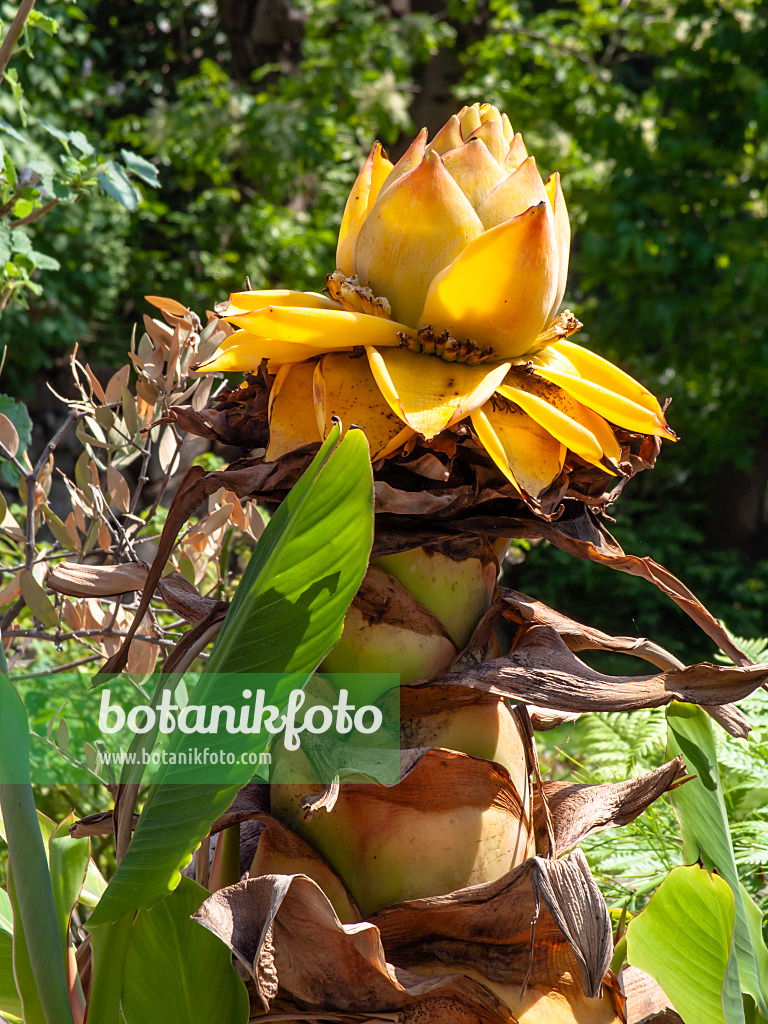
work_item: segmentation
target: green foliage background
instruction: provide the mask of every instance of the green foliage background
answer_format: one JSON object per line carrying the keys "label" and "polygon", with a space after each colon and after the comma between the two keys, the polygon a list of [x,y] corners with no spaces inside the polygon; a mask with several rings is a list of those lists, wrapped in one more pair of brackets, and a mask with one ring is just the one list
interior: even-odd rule
{"label": "green foliage background", "polygon": [[[616,534],[627,550],[651,555],[682,577],[740,635],[763,635],[767,608],[768,379],[766,194],[768,142],[759,130],[768,110],[768,11],[757,0],[602,0],[436,3],[425,0],[301,0],[255,3],[248,0],[82,0],[75,5],[40,0],[36,8],[61,22],[57,35],[35,35],[34,60],[20,52],[14,60],[30,115],[85,134],[101,152],[135,151],[159,169],[159,191],[132,179],[143,197],[135,214],[101,197],[61,205],[34,226],[34,246],[62,265],[43,272],[43,293],[4,310],[0,334],[9,347],[3,389],[28,397],[77,341],[89,361],[110,364],[120,358],[146,293],[170,295],[202,311],[250,278],[252,285],[320,288],[334,264],[335,238],[346,195],[372,139],[379,137],[396,158],[422,122],[434,130],[460,104],[486,98],[506,109],[545,173],[560,169],[575,231],[567,303],[587,325],[579,340],[621,364],[672,403],[669,416],[682,441],[665,447],[656,470],[633,481],[616,507]],[[647,585],[539,548],[514,572],[513,584],[613,632],[649,633],[689,661],[711,656],[709,642]],[[0,117],[19,125],[10,90],[0,93]],[[15,6],[1,4],[4,20]]]}

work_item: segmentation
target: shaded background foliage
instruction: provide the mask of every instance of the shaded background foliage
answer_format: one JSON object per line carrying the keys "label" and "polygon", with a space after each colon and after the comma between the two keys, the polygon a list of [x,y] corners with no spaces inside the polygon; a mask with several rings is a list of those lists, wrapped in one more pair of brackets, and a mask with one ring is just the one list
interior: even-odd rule
{"label": "shaded background foliage", "polygon": [[[768,289],[766,193],[768,143],[759,130],[768,109],[768,10],[754,0],[605,0],[489,2],[414,0],[86,0],[67,5],[39,0],[38,8],[60,19],[59,35],[36,42],[34,62],[22,55],[15,60],[32,113],[70,130],[80,128],[112,150],[127,146],[153,162],[160,172],[161,190],[141,187],[143,200],[135,215],[99,199],[57,208],[40,225],[36,246],[61,261],[62,270],[45,274],[45,291],[26,308],[10,305],[0,321],[0,333],[9,346],[3,387],[38,402],[39,383],[77,342],[89,361],[117,365],[147,293],[171,295],[201,312],[249,277],[253,287],[321,288],[334,263],[335,238],[346,194],[375,136],[397,157],[415,128],[437,129],[459,104],[485,98],[507,109],[545,174],[561,171],[575,231],[567,303],[587,325],[579,340],[624,366],[672,404],[669,416],[683,441],[665,448],[656,470],[632,482],[616,509],[616,535],[628,551],[650,554],[681,576],[740,636],[764,635],[767,606],[768,341],[764,295]],[[643,583],[538,547],[511,574],[511,583],[612,632],[649,633],[689,661],[712,655],[707,643]]]}

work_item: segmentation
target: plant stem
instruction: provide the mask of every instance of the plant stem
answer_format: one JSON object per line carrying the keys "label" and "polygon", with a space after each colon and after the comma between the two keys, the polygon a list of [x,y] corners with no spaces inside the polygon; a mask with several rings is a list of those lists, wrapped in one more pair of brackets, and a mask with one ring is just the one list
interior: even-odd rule
{"label": "plant stem", "polygon": [[9,62],[24,25],[35,4],[35,0],[22,0],[18,10],[0,47],[0,83],[3,79]]}
{"label": "plant stem", "polygon": [[13,229],[33,223],[52,210],[59,204],[59,200],[54,198],[42,206],[26,216],[10,223],[10,227]]}

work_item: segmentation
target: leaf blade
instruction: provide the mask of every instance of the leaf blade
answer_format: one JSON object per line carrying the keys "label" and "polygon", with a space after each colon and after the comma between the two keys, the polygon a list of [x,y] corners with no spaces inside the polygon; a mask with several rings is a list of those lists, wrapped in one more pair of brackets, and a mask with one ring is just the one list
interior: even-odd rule
{"label": "leaf blade", "polygon": [[[239,699],[238,673],[248,671],[297,678],[303,683],[341,634],[344,616],[365,572],[373,538],[373,482],[367,443],[363,432],[350,429],[342,441],[337,426],[270,522],[249,563],[205,672],[190,696],[190,704],[206,706],[227,701],[227,694],[215,688],[225,671]],[[132,908],[151,906],[175,887],[180,870],[213,821],[229,805],[239,787],[249,781],[253,768],[239,760],[225,769],[226,781],[215,786],[184,783],[186,768],[163,766],[126,854],[91,920],[96,925],[115,920]],[[248,737],[248,750],[256,749],[257,736]],[[170,750],[177,750],[183,741],[176,736]],[[242,743],[242,737],[229,736],[225,739]]]}
{"label": "leaf blade", "polygon": [[740,989],[733,951],[733,940],[735,913],[733,895],[726,881],[696,865],[673,868],[645,908],[627,927],[627,956],[630,964],[643,970],[656,980],[683,1019],[700,1024],[743,1024],[744,1020]]}
{"label": "leaf blade", "polygon": [[717,755],[710,719],[703,710],[690,704],[674,703],[667,709],[668,734],[667,753],[684,755],[688,771],[698,777],[671,793],[671,801],[683,835],[685,860],[690,863],[699,859],[709,871],[716,870],[730,886],[735,899],[735,946],[742,989],[754,997],[762,1014],[768,1014],[768,978],[760,974],[757,954],[750,931],[747,913],[741,893],[717,762]]}

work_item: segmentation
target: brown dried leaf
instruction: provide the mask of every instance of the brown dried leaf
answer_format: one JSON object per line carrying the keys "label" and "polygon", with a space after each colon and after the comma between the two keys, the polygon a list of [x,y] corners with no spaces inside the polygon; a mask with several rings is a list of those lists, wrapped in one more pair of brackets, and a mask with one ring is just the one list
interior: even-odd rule
{"label": "brown dried leaf", "polygon": [[744,666],[749,664],[749,660],[733,642],[720,624],[685,585],[670,572],[650,558],[626,555],[618,543],[589,510],[585,508],[579,518],[568,521],[563,518],[552,524],[542,524],[542,534],[560,549],[578,557],[598,562],[625,573],[646,579],[683,609],[735,664]]}
{"label": "brown dried leaf", "polygon": [[[220,329],[213,333],[200,344],[191,371],[194,372],[194,366],[205,362],[210,359],[225,339],[232,333],[234,329],[224,330]],[[220,321],[220,325],[231,328],[231,325],[224,325]]]}
{"label": "brown dried leaf", "polygon": [[207,538],[217,530],[228,524],[232,512],[234,507],[232,503],[226,503],[207,516],[201,519],[198,524],[198,527]]}
{"label": "brown dried leaf", "polygon": [[261,513],[255,503],[249,503],[248,508],[248,532],[257,540],[260,538],[266,527],[264,519]]}
{"label": "brown dried leaf", "polygon": [[[129,351],[128,356],[137,372],[140,373],[144,370],[144,360],[134,353]],[[147,338],[148,345],[149,344],[149,340],[145,334],[144,338]]]}
{"label": "brown dried leaf", "polygon": [[3,514],[0,523],[0,532],[4,533],[15,540],[24,540],[25,534],[3,500],[2,504]]}
{"label": "brown dried leaf", "polygon": [[156,402],[159,397],[160,391],[146,380],[142,378],[137,381],[136,388],[138,396],[144,403],[144,407],[139,407],[139,414],[142,420],[146,421],[148,417],[152,414]]}
{"label": "brown dried leaf", "polygon": [[[141,640],[135,640],[131,646],[126,666],[126,672],[146,677],[151,674],[155,667],[160,651],[159,645]],[[154,636],[154,631],[149,623],[145,621],[142,631],[149,636]]]}
{"label": "brown dried leaf", "polygon": [[77,602],[65,599],[62,602],[62,615],[65,622],[74,630],[79,630],[84,628],[85,612],[85,607],[83,602]]}
{"label": "brown dried leaf", "polygon": [[188,621],[196,623],[201,622],[212,613],[225,613],[228,607],[228,603],[203,597],[194,585],[189,582],[181,573],[173,571],[169,573],[161,579],[158,585],[158,592],[169,608]]}
{"label": "brown dried leaf", "polygon": [[58,614],[52,601],[30,571],[25,569],[21,571],[19,579],[21,593],[27,605],[34,615],[44,626],[55,627],[58,623]]}
{"label": "brown dried leaf", "polygon": [[68,534],[71,539],[74,550],[80,550],[82,542],[78,529],[77,519],[79,515],[82,520],[82,529],[85,530],[85,522],[81,512],[79,509],[68,515],[65,525]]}
{"label": "brown dried leaf", "polygon": [[260,1006],[254,1007],[256,1013],[269,1012],[277,1004],[301,1010],[364,1014],[368,1018],[379,1012],[397,1012],[403,1024],[509,1024],[509,1015],[490,992],[469,979],[453,974],[438,978],[422,978],[387,964],[377,928],[369,923],[342,925],[321,889],[308,876],[300,875],[262,875],[223,889],[209,897],[193,917],[228,945],[255,983]]}
{"label": "brown dried leaf", "polygon": [[208,403],[214,380],[213,376],[209,376],[196,383],[192,399],[192,409],[199,413]]}
{"label": "brown dried leaf", "polygon": [[268,814],[262,813],[251,817],[262,825],[249,873],[251,877],[276,874],[289,875],[303,874],[312,879],[323,891],[341,922],[347,924],[362,920],[360,912],[351,895],[342,880],[324,859],[306,843],[277,819]]}
{"label": "brown dried leaf", "polygon": [[683,1024],[683,1020],[673,1008],[668,998],[656,981],[649,975],[638,968],[627,965],[621,970],[621,979],[627,999],[626,1011],[627,1015],[627,1024]]}
{"label": "brown dried leaf", "polygon": [[534,890],[538,886],[539,892],[558,926],[568,941],[578,961],[584,991],[588,998],[599,998],[602,982],[611,962],[613,951],[612,928],[607,908],[589,869],[586,859],[581,850],[575,850],[567,860],[545,860],[539,864],[539,875],[534,877]]}
{"label": "brown dried leaf", "polygon": [[247,528],[247,522],[245,512],[241,503],[235,494],[228,491],[226,497],[228,502],[231,501],[234,506],[230,518],[233,524],[239,529],[245,531]]}
{"label": "brown dried leaf", "polygon": [[99,527],[98,532],[98,542],[99,546],[104,553],[109,554],[111,549],[112,537],[108,526],[102,522]]}
{"label": "brown dried leaf", "polygon": [[197,319],[196,315],[191,311],[183,317],[174,315],[164,310],[162,313],[164,320],[173,327],[181,329],[185,336],[187,336],[193,333],[192,321]]}
{"label": "brown dried leaf", "polygon": [[15,600],[21,594],[20,585],[20,571],[17,571],[0,591],[0,607],[8,604]]}
{"label": "brown dried leaf", "polygon": [[521,624],[535,624],[549,626],[556,630],[570,650],[576,652],[584,650],[601,650],[619,652],[642,658],[662,669],[681,669],[685,666],[673,655],[646,638],[614,637],[594,628],[575,621],[533,598],[515,591],[500,588],[499,593],[504,603],[504,616],[511,621]]}
{"label": "brown dried leaf", "polygon": [[[163,323],[144,314],[143,319],[145,330],[149,338],[157,347],[150,358],[155,359],[158,352],[162,355],[163,352],[168,350],[173,332]],[[156,362],[152,364],[156,367]]]}
{"label": "brown dried leaf", "polygon": [[[287,491],[302,474],[302,459],[296,460],[289,457],[282,460],[280,465],[272,464],[268,465],[245,462],[239,466],[221,473],[206,474],[201,467],[193,466],[185,474],[171,502],[153,563],[143,591],[139,608],[120,652],[101,671],[109,673],[122,671],[131,639],[152,598],[166,564],[172,553],[182,526],[206,498],[223,486],[231,490],[240,498],[251,495],[265,482],[274,481]],[[269,487],[270,492],[274,494],[274,487]]]}
{"label": "brown dried leaf", "polygon": [[152,397],[155,389],[150,390],[144,386],[143,389],[146,394],[150,396],[149,400],[143,398],[139,392],[142,388],[143,382],[140,380],[137,384],[137,393],[136,408],[142,429],[154,419],[154,406],[158,396]]}
{"label": "brown dried leaf", "polygon": [[[99,836],[112,836],[114,832],[114,821],[112,809],[104,812],[98,812],[86,816],[73,822],[69,827],[69,834],[73,839]],[[133,817],[133,828],[138,823],[139,814],[135,813]]]}
{"label": "brown dried leaf", "polygon": [[48,574],[47,585],[54,591],[71,596],[84,597],[99,597],[116,596],[143,589],[149,570],[143,563],[132,562],[108,566],[99,566],[70,562],[61,562]]}
{"label": "brown dried leaf", "polygon": [[86,598],[81,604],[83,616],[84,629],[95,629],[100,627],[104,624],[105,616],[105,611],[100,601],[92,598]]}
{"label": "brown dried leaf", "polygon": [[20,443],[18,434],[14,425],[8,417],[0,413],[0,442],[12,457],[18,453]]}
{"label": "brown dried leaf", "polygon": [[165,378],[165,389],[167,394],[170,394],[174,388],[179,362],[181,349],[179,328],[177,326],[173,333],[171,340],[169,353],[167,359],[167,368]]}
{"label": "brown dried leaf", "polygon": [[190,310],[177,301],[171,298],[148,295],[144,297],[146,301],[163,311],[182,318],[186,317],[190,312]]}
{"label": "brown dried leaf", "polygon": [[375,508],[377,513],[417,515],[433,515],[449,508],[455,503],[455,495],[450,493],[433,493],[426,490],[416,493],[397,490],[385,481],[377,480],[374,485],[375,501]]}
{"label": "brown dried leaf", "polygon": [[123,390],[127,388],[130,377],[130,366],[126,364],[113,374],[106,386],[105,391],[105,400],[106,404],[111,405],[121,402]]}
{"label": "brown dried leaf", "polygon": [[[210,561],[215,555],[215,551],[208,551],[206,544],[202,543],[196,548],[187,544],[181,548],[184,557],[191,568],[192,578],[195,585],[200,584],[205,576]],[[206,538],[204,534],[197,534],[204,542]],[[185,568],[183,558],[180,563],[181,567]]]}
{"label": "brown dried leaf", "polygon": [[163,472],[170,476],[177,471],[180,461],[180,446],[177,440],[173,426],[167,426],[163,431],[161,435],[158,447],[158,455],[160,466]]}
{"label": "brown dried leaf", "polygon": [[459,673],[450,673],[432,680],[432,685],[465,685],[503,694],[525,703],[568,712],[632,710],[666,705],[674,699],[705,706],[726,704],[743,698],[768,681],[768,665],[750,665],[738,667],[715,666],[705,663],[680,669],[673,669],[651,676],[609,676],[591,669],[575,656],[550,626],[532,626],[527,629],[515,648],[509,655]]}
{"label": "brown dried leaf", "polygon": [[100,383],[88,364],[86,364],[84,368],[94,393],[101,403],[105,403],[106,400],[104,391]]}
{"label": "brown dried leaf", "polygon": [[118,512],[125,513],[129,512],[131,498],[129,486],[121,473],[112,466],[107,466],[107,483],[108,495]]}
{"label": "brown dried leaf", "polygon": [[[662,669],[683,669],[684,665],[672,654],[646,638],[614,637],[564,616],[541,602],[515,591],[501,589],[499,593],[503,608],[503,613],[508,620],[521,624],[534,624],[550,626],[556,630],[571,651],[592,650],[614,651],[642,658]],[[733,705],[726,704],[707,708],[709,714],[731,735],[745,738],[749,735],[750,727],[745,715]],[[560,712],[531,706],[529,710],[535,727],[540,730],[549,729],[578,717],[578,713]]]}
{"label": "brown dried leaf", "polygon": [[527,707],[534,731],[547,731],[565,723],[576,721],[580,716],[581,712],[574,712],[554,711],[531,704],[527,705]]}
{"label": "brown dried leaf", "polygon": [[[598,996],[612,955],[612,935],[608,911],[581,852],[577,850],[566,860],[531,858],[495,881],[469,887],[447,895],[415,900],[384,909],[370,918],[379,928],[387,956],[395,965],[417,970],[437,961],[447,970],[471,969],[486,977],[515,1014],[551,992],[562,994],[572,1005],[582,1005],[584,1014],[572,1019],[621,1021],[621,1002],[612,986],[604,985],[603,1003],[591,1002],[591,1013],[584,1001]],[[534,1020],[560,1020],[544,1011]]]}
{"label": "brown dried leaf", "polygon": [[52,477],[54,466],[54,455],[51,453],[48,458],[39,481],[40,485],[43,489],[46,497],[49,495],[52,482]]}
{"label": "brown dried leaf", "polygon": [[162,376],[162,372],[165,364],[165,351],[159,344],[145,359],[144,364],[144,373],[141,379],[145,380],[149,378],[147,382],[149,387],[154,387],[160,392],[161,386],[158,382]]}

